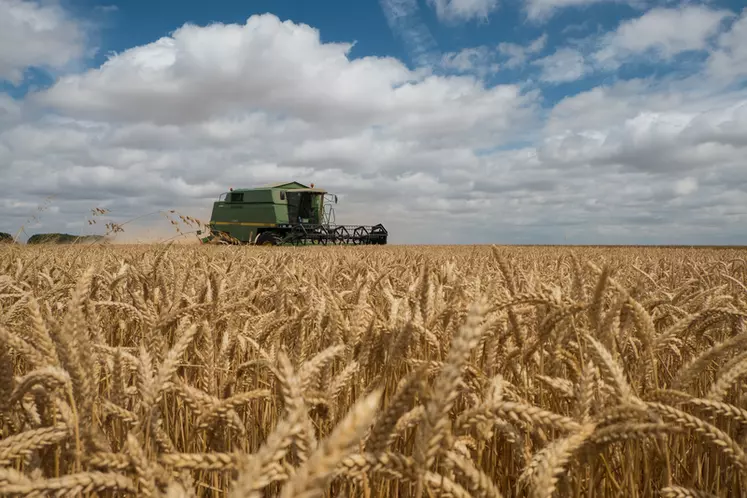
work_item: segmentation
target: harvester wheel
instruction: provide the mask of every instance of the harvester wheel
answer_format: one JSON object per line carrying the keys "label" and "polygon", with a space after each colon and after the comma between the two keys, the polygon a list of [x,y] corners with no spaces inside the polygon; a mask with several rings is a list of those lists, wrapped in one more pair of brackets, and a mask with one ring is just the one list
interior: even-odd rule
{"label": "harvester wheel", "polygon": [[270,232],[262,232],[257,238],[255,244],[258,245],[269,246],[280,245],[280,238],[277,234]]}

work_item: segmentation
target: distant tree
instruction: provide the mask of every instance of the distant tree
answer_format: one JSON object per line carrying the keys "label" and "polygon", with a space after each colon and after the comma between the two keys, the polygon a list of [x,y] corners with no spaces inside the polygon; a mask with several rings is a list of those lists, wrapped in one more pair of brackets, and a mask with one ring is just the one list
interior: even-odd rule
{"label": "distant tree", "polygon": [[14,241],[13,237],[9,234],[8,233],[0,232],[0,243],[13,243]]}
{"label": "distant tree", "polygon": [[101,240],[105,237],[96,235],[80,236],[61,233],[47,233],[43,234],[35,234],[28,239],[27,244],[68,244]]}

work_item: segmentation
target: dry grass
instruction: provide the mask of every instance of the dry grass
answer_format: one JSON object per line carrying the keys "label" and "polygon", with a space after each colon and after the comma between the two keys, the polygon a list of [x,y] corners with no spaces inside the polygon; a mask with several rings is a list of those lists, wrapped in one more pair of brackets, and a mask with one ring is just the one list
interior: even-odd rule
{"label": "dry grass", "polygon": [[747,403],[741,383],[747,371],[747,259],[740,249],[405,247],[265,248],[204,246],[10,247],[0,250],[0,494],[12,496],[72,495],[349,497],[467,497],[742,496],[747,468]]}

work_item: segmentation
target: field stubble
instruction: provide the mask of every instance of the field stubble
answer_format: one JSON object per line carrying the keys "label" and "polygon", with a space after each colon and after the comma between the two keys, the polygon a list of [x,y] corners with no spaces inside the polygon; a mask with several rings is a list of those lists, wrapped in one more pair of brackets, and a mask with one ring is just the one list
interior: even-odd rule
{"label": "field stubble", "polygon": [[746,252],[738,249],[415,247],[262,248],[146,246],[0,248],[0,491],[2,495],[280,496],[465,497],[741,496],[747,470],[747,405],[741,382],[747,371],[747,318]]}

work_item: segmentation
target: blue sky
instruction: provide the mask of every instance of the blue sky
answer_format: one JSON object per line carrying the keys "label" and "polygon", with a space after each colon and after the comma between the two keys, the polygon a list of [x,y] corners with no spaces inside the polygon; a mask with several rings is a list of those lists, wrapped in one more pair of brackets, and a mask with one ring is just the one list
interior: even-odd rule
{"label": "blue sky", "polygon": [[[156,3],[139,0],[124,2],[82,0],[66,0],[59,2],[70,14],[83,22],[90,23],[89,40],[97,52],[85,60],[88,67],[95,68],[105,62],[108,56],[168,35],[187,22],[203,26],[213,23],[241,23],[254,14],[272,13],[282,19],[307,24],[318,29],[324,42],[356,42],[349,54],[351,58],[370,56],[391,56],[401,60],[413,68],[418,66],[415,50],[427,50],[433,58],[475,47],[497,47],[501,42],[525,46],[543,35],[548,38],[542,53],[551,53],[554,47],[562,47],[569,41],[612,30],[623,22],[637,18],[645,11],[640,5],[623,2],[589,2],[585,5],[560,10],[547,19],[536,21],[528,18],[525,5],[518,1],[502,2],[486,17],[480,15],[464,20],[441,20],[426,0],[364,0],[353,2],[341,0],[325,0],[312,3],[287,0],[271,0],[204,2],[192,0],[180,2],[161,1]],[[551,105],[564,96],[620,78],[625,79],[665,75],[673,71],[683,70],[690,62],[703,58],[703,54],[686,53],[667,63],[638,60],[628,63],[612,74],[597,75],[567,83],[543,86],[546,103]],[[525,66],[520,68],[506,68],[498,75],[488,78],[489,83],[513,82],[517,79],[537,77],[539,68]],[[11,86],[4,82],[4,88],[16,96],[25,94],[30,84],[49,86],[54,80],[44,72],[30,68],[30,78],[24,84]],[[388,24],[388,4],[405,6],[413,12],[399,21],[409,29]],[[715,10],[723,9],[737,13],[745,6],[738,0],[712,0],[704,4]],[[428,36],[430,40],[414,44],[407,38],[407,32],[416,30]],[[677,2],[664,1],[647,3],[649,8],[675,6]]]}
{"label": "blue sky", "polygon": [[[105,205],[119,221],[169,207],[206,219],[213,199],[230,185],[294,179],[321,183],[342,194],[337,220],[386,223],[398,242],[747,243],[734,224],[747,220],[747,139],[747,15],[738,1],[556,0],[445,0],[189,2],[98,2],[87,0],[0,0],[0,170],[6,180],[0,190],[0,231],[15,232],[21,224],[29,234],[46,230],[91,231],[85,217],[94,205]],[[24,223],[45,195],[54,199],[38,221]],[[135,228],[144,237],[161,233],[158,217]]]}
{"label": "blue sky", "polygon": [[68,3],[75,11],[84,16],[98,8],[102,10],[95,16],[103,18],[105,23],[101,35],[101,52],[96,62],[102,62],[106,52],[124,50],[133,46],[144,44],[167,34],[185,23],[204,25],[215,22],[231,24],[245,22],[247,18],[255,14],[272,13],[283,19],[289,19],[317,27],[323,34],[323,41],[340,41],[361,40],[352,55],[404,55],[401,46],[392,37],[381,9],[377,2],[353,2],[338,0],[320,2],[282,1],[261,0],[249,2],[234,1],[214,2],[189,1],[185,2],[159,2],[155,5],[151,2],[137,0],[130,2],[106,2],[84,1]]}

